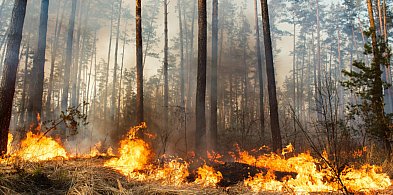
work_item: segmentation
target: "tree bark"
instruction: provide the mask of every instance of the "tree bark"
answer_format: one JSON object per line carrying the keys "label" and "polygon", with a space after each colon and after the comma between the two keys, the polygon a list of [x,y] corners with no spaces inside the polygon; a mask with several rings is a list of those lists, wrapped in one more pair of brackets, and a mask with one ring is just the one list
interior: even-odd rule
{"label": "tree bark", "polygon": [[[54,71],[59,42],[59,37],[62,27],[63,20],[64,14],[64,8],[60,19],[60,24],[59,21],[58,14],[56,18],[55,31],[54,38],[52,46],[51,59],[51,63],[49,80],[48,85],[48,91],[46,103],[46,117],[47,119],[51,119],[52,118],[51,111],[51,105],[53,89]],[[58,10],[59,12],[60,7],[60,5]],[[62,7],[65,7],[65,3],[64,6]]]}
{"label": "tree bark", "polygon": [[207,49],[207,19],[206,4],[206,0],[198,0],[198,65],[197,80],[196,103],[196,120],[195,147],[197,154],[203,156],[206,151],[206,121],[205,114],[206,76]]}
{"label": "tree bark", "polygon": [[[381,64],[380,57],[383,55],[380,55],[380,51],[378,47],[377,39],[375,22],[374,18],[372,0],[367,0],[368,13],[369,17],[371,34],[372,42],[372,47],[373,57],[374,63],[372,63],[373,67],[372,66],[374,77],[374,86],[372,90],[372,107],[373,111],[379,119],[384,119],[385,116],[384,111],[383,93],[382,88],[383,84],[381,76],[382,73],[381,68]],[[392,151],[389,138],[390,137],[389,128],[385,127],[383,130],[385,134],[383,138],[385,143],[387,159],[390,161]]]}
{"label": "tree bark", "polygon": [[110,24],[110,33],[109,44],[107,60],[106,74],[105,87],[105,91],[104,102],[103,107],[104,105],[104,118],[108,117],[107,116],[107,105],[108,89],[109,75],[109,71],[111,55],[112,42],[113,24],[114,5],[115,4],[112,4],[112,8]]}
{"label": "tree bark", "polygon": [[138,124],[144,122],[144,111],[143,104],[144,106],[143,97],[143,54],[142,33],[142,28],[141,7],[141,0],[136,0],[136,60],[137,80],[137,84],[136,105],[136,115],[137,122]]}
{"label": "tree bark", "polygon": [[72,63],[73,42],[74,36],[75,19],[77,3],[77,0],[72,0],[72,9],[71,14],[69,20],[68,33],[67,38],[66,55],[64,71],[64,74],[63,91],[62,95],[61,108],[65,113],[68,108],[69,87],[70,79],[70,71]]}
{"label": "tree bark", "polygon": [[180,86],[181,100],[181,107],[184,107],[185,95],[185,86],[184,81],[185,83],[184,72],[184,41],[183,30],[182,11],[181,4],[181,0],[178,0],[178,4],[179,30],[180,48],[180,82],[181,88]]}
{"label": "tree bark", "polygon": [[38,37],[38,41],[37,50],[34,57],[33,61],[32,80],[32,85],[30,85],[30,95],[29,102],[30,106],[28,106],[28,114],[33,116],[28,118],[33,121],[28,121],[30,125],[30,123],[34,123],[38,122],[33,117],[39,114],[42,117],[42,106],[44,78],[45,59],[46,47],[47,30],[48,22],[48,16],[49,0],[41,0],[41,11]]}
{"label": "tree bark", "polygon": [[217,149],[218,134],[217,123],[217,105],[218,101],[217,97],[218,79],[217,77],[218,73],[217,68],[218,64],[218,0],[213,0],[212,2],[213,6],[212,15],[212,53],[211,76],[211,92],[210,98],[211,96],[210,105],[211,103],[210,114],[210,134],[211,150],[216,151]]}
{"label": "tree bark", "polygon": [[82,19],[84,14],[83,10],[83,6],[82,6],[84,2],[80,1],[78,19],[78,25],[76,35],[76,41],[74,44],[74,51],[73,56],[74,62],[72,66],[71,75],[72,90],[71,93],[71,106],[75,108],[78,104],[78,95],[77,86],[79,70],[79,63],[81,48],[80,50],[83,40],[81,42],[81,35]]}
{"label": "tree bark", "polygon": [[164,73],[164,131],[167,131],[168,129],[168,114],[169,116],[168,110],[169,102],[168,104],[169,98],[169,93],[168,74],[168,1],[166,0],[164,0],[164,37],[165,35],[164,42],[164,65],[163,69]]}
{"label": "tree bark", "polygon": [[30,35],[29,33],[27,40],[26,48],[25,53],[24,75],[23,84],[23,88],[21,96],[20,117],[19,115],[19,126],[21,129],[21,135],[24,135],[25,133],[25,120],[26,102],[26,97],[28,77],[28,64],[29,60],[30,44]]}
{"label": "tree bark", "polygon": [[118,54],[119,44],[120,32],[121,16],[122,10],[121,12],[122,6],[122,0],[120,0],[120,1],[117,25],[117,31],[115,47],[115,54],[114,58],[115,58],[114,70],[112,88],[111,107],[111,118],[113,122],[115,118],[116,102],[116,92],[117,78],[118,60]]}
{"label": "tree bark", "polygon": [[323,100],[321,96],[321,92],[322,88],[321,83],[321,47],[320,38],[321,40],[320,33],[320,25],[319,6],[319,2],[320,1],[316,0],[316,8],[317,26],[317,84],[316,99],[317,105],[316,103],[317,108],[316,108],[318,120],[322,120],[322,116],[321,114],[322,110]]}
{"label": "tree bark", "polygon": [[257,4],[257,0],[254,0],[254,5],[255,21],[256,35],[255,33],[256,42],[257,62],[257,66],[256,68],[258,72],[259,88],[259,111],[260,117],[259,115],[260,129],[261,139],[264,140],[265,128],[265,123],[264,102],[264,81],[263,76],[262,59],[260,41],[260,30],[259,24]]}
{"label": "tree bark", "polygon": [[269,16],[267,0],[261,0],[262,18],[264,38],[265,51],[266,61],[266,67],[268,82],[269,101],[270,109],[271,132],[272,134],[273,151],[280,152],[282,148],[282,142],[280,128],[279,124],[278,107],[276,92],[276,85],[273,56],[272,47],[270,28]]}
{"label": "tree bark", "polygon": [[15,0],[10,24],[9,35],[7,43],[7,47],[6,56],[4,64],[3,75],[1,80],[0,89],[0,157],[7,153],[7,148],[9,128],[11,118],[13,101],[15,89],[16,78],[19,60],[19,53],[22,37],[23,26],[26,13],[27,0]]}
{"label": "tree bark", "polygon": [[[121,105],[122,91],[122,87],[123,73],[124,61],[125,53],[125,49],[127,37],[126,31],[125,29],[124,36],[122,52],[122,57],[120,73],[119,89],[118,94],[118,101],[117,108],[118,106],[117,119],[117,129],[121,128],[120,127],[120,115],[121,108],[120,110]],[[129,24],[124,25],[127,27],[128,25]]]}

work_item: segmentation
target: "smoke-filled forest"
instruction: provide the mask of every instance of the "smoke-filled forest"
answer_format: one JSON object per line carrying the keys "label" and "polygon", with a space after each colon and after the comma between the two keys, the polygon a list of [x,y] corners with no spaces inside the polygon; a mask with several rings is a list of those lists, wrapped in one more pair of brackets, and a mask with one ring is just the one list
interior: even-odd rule
{"label": "smoke-filled forest", "polygon": [[393,108],[392,71],[393,1],[387,0],[186,0],[0,0],[0,194],[306,194],[310,193],[345,194],[393,194]]}

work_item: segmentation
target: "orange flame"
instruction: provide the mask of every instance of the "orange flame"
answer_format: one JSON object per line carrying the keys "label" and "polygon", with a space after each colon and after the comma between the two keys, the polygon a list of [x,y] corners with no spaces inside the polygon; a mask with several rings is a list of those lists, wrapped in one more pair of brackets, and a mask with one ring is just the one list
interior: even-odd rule
{"label": "orange flame", "polygon": [[[256,157],[251,155],[245,151],[239,151],[240,159],[237,160],[240,162],[259,167],[264,167],[270,169],[267,175],[258,174],[252,178],[245,180],[244,184],[255,192],[268,191],[273,191],[280,192],[285,188],[297,193],[312,192],[326,192],[339,191],[341,187],[335,182],[329,181],[329,178],[334,178],[334,175],[328,167],[317,167],[317,164],[321,164],[318,160],[314,158],[308,153],[302,153],[290,158],[286,159],[281,156],[272,153],[263,155]],[[391,184],[389,177],[386,174],[376,173],[381,171],[380,167],[366,165],[358,170],[352,167],[350,168],[345,168],[340,177],[346,187],[352,192],[379,190],[388,188]],[[296,178],[290,178],[285,181],[276,181],[270,170],[286,172],[293,172],[297,173]],[[288,149],[288,147],[282,152],[286,154]],[[292,148],[291,144],[289,147]]]}
{"label": "orange flame", "polygon": [[197,179],[196,179],[195,183],[199,184],[205,187],[210,186],[216,186],[216,185],[223,177],[220,171],[216,171],[211,167],[206,165],[206,164],[201,167],[199,167],[197,171],[198,175]]}
{"label": "orange flame", "polygon": [[26,139],[21,142],[21,148],[17,152],[12,155],[18,157],[19,157],[24,160],[36,162],[39,161],[51,160],[57,157],[61,157],[65,159],[69,159],[66,152],[64,148],[57,142],[52,138],[44,136],[42,133],[36,134],[31,133],[33,132],[28,132],[26,136],[27,136]]}
{"label": "orange flame", "polygon": [[12,151],[12,147],[13,135],[10,133],[8,133],[8,137],[7,148],[7,155],[10,155]]}
{"label": "orange flame", "polygon": [[143,129],[147,127],[145,123],[142,123],[141,125],[131,128],[127,135],[127,138],[122,140],[120,144],[119,152],[120,156],[119,158],[113,158],[106,162],[105,162],[104,166],[112,167],[117,170],[126,175],[130,176],[135,175],[135,171],[143,170],[150,160],[150,157],[152,154],[148,144],[144,141],[136,137],[136,133],[141,129]]}

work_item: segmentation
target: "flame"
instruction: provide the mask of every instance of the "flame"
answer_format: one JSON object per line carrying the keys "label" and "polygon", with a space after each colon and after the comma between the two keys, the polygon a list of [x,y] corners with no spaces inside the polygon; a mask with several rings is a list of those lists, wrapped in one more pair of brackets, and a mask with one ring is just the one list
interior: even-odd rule
{"label": "flame", "polygon": [[19,157],[24,160],[33,162],[50,160],[57,157],[61,157],[65,159],[68,159],[67,153],[61,144],[60,144],[52,138],[44,136],[42,133],[36,134],[31,133],[33,132],[29,132],[25,135],[27,136],[21,143],[21,148],[15,153],[11,155]]}
{"label": "flame", "polygon": [[89,157],[95,157],[101,155],[101,152],[98,150],[101,148],[102,144],[103,143],[99,142],[95,144],[93,148],[92,148],[90,152]]}
{"label": "flame", "polygon": [[120,156],[117,158],[113,158],[106,162],[105,162],[104,166],[111,167],[116,170],[125,175],[133,179],[140,180],[155,180],[160,181],[164,185],[171,185],[180,186],[189,174],[188,171],[188,164],[184,162],[180,159],[170,161],[169,163],[165,163],[162,167],[157,167],[149,163],[152,161],[152,157],[153,153],[147,143],[141,139],[136,137],[138,131],[147,128],[146,124],[142,123],[141,125],[131,128],[127,135],[127,138],[121,141],[119,151]]}
{"label": "flame", "polygon": [[142,123],[141,125],[131,128],[127,135],[127,138],[122,140],[120,144],[119,152],[120,156],[119,158],[113,158],[106,162],[105,162],[104,166],[111,167],[119,171],[125,175],[132,176],[136,176],[135,173],[136,171],[145,169],[145,167],[151,159],[149,158],[152,154],[148,144],[143,140],[136,137],[136,134],[139,130],[144,129],[147,127],[145,123]]}
{"label": "flame", "polygon": [[244,185],[250,187],[251,190],[255,192],[267,191],[274,192],[281,192],[283,191],[284,183],[283,183],[279,181],[275,180],[275,176],[273,172],[270,169],[265,176],[261,173],[256,174],[253,178],[249,178],[244,181]]}
{"label": "flame", "polygon": [[10,155],[12,151],[12,147],[13,135],[10,133],[8,133],[8,137],[7,148],[7,155]]}
{"label": "flame", "polygon": [[216,185],[223,177],[220,171],[216,171],[211,167],[206,165],[206,164],[201,167],[198,168],[197,172],[198,176],[195,182],[196,183],[201,185],[205,187],[212,186],[216,186]]}
{"label": "flame", "polygon": [[184,181],[187,177],[189,175],[188,168],[189,167],[188,163],[186,163],[180,162],[181,158],[177,160],[173,160],[168,163],[164,163],[164,167],[160,168],[153,172],[152,173],[149,178],[150,179],[156,180],[160,180],[163,185],[171,185],[178,186],[182,185]]}
{"label": "flame", "polygon": [[[17,157],[22,159],[26,161],[36,162],[40,161],[44,161],[53,159],[57,157],[61,157],[65,159],[68,159],[67,153],[64,148],[61,144],[60,140],[55,140],[52,138],[47,136],[40,132],[41,128],[41,118],[39,114],[37,114],[37,123],[38,125],[35,130],[38,133],[34,134],[30,130],[26,135],[25,139],[21,141],[20,149],[14,153],[10,153],[13,158]],[[11,146],[10,141],[12,141],[12,136],[13,135],[9,134],[9,146],[11,152]]]}
{"label": "flame", "polygon": [[221,160],[223,157],[222,155],[218,153],[213,151],[211,152],[208,151],[207,154],[208,159],[212,162],[219,164],[225,164],[225,162]]}
{"label": "flame", "polygon": [[347,167],[343,172],[341,179],[342,179],[344,184],[352,191],[357,192],[367,192],[375,190],[381,190],[385,189],[391,185],[391,181],[387,175],[388,174],[382,173],[377,173],[382,171],[382,168],[378,166],[374,166],[367,164],[363,165],[360,169],[356,169],[352,167]]}
{"label": "flame", "polygon": [[[244,184],[250,188],[253,192],[270,191],[280,192],[284,189],[292,189],[290,190],[297,193],[312,192],[329,192],[341,190],[341,186],[336,182],[332,182],[335,178],[334,173],[326,166],[317,167],[318,164],[323,164],[309,154],[311,153],[302,153],[288,159],[276,154],[267,154],[256,157],[251,155],[245,151],[240,151],[239,153],[240,157],[239,162],[245,163],[254,166],[268,168],[269,170],[266,175],[258,174],[251,178],[245,180]],[[391,184],[389,177],[385,174],[377,173],[381,171],[380,167],[365,165],[360,169],[356,169],[352,167],[344,169],[340,176],[340,178],[349,191],[354,192],[362,191],[367,192],[375,190],[387,189]],[[293,172],[297,173],[296,178],[288,178],[284,181],[277,181],[271,171]],[[291,145],[284,149],[282,154],[288,153],[288,148],[292,148]]]}

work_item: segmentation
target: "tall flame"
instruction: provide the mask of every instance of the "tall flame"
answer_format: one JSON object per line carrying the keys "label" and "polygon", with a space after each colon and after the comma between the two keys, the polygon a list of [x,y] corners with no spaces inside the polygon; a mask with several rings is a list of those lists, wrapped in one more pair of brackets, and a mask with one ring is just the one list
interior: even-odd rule
{"label": "tall flame", "polygon": [[8,137],[7,148],[7,155],[10,155],[12,151],[12,147],[13,135],[10,133],[8,133]]}
{"label": "tall flame", "polygon": [[162,167],[156,167],[152,164],[149,163],[152,161],[152,152],[148,144],[144,141],[136,136],[138,131],[147,127],[145,123],[142,123],[141,125],[131,128],[127,135],[127,138],[120,142],[119,155],[121,155],[117,158],[113,158],[106,162],[105,162],[104,166],[111,167],[116,170],[131,178],[139,180],[159,180],[162,184],[167,185],[173,185],[177,186],[181,185],[188,175],[188,164],[184,162],[180,162],[181,159],[175,160],[170,161],[169,163],[165,163]]}
{"label": "tall flame", "polygon": [[128,176],[135,175],[135,171],[143,170],[148,163],[152,154],[148,144],[143,140],[136,137],[137,132],[142,129],[146,129],[146,124],[142,123],[141,125],[131,128],[127,135],[127,138],[122,140],[120,143],[119,154],[119,158],[113,158],[106,162],[104,165],[115,169]]}

